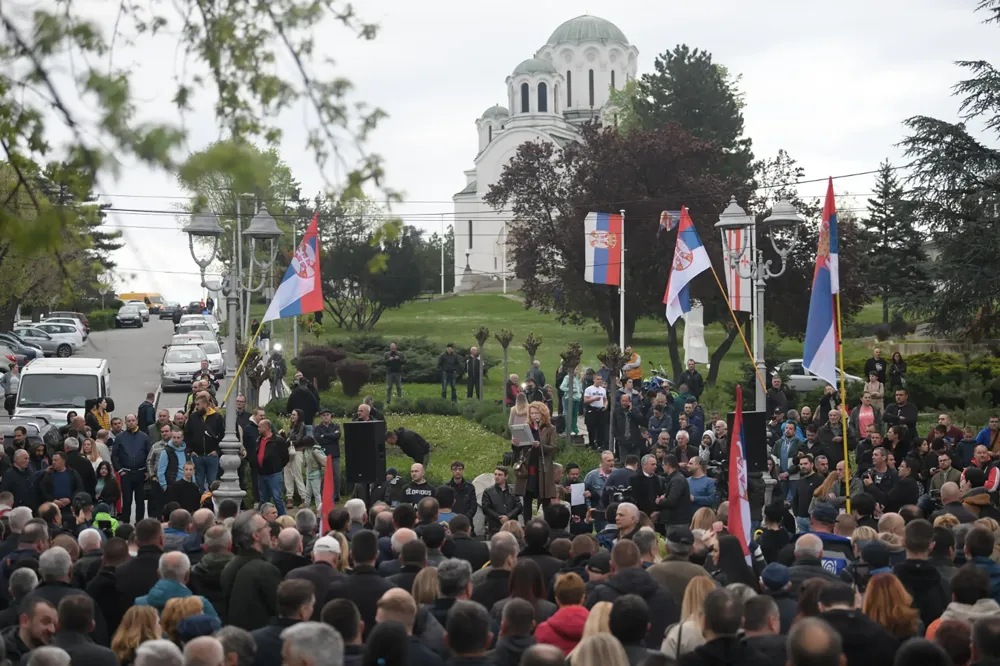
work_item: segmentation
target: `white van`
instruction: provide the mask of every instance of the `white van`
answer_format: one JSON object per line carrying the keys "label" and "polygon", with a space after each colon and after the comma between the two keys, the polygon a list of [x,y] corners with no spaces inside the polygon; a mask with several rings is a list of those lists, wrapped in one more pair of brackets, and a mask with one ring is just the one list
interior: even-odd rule
{"label": "white van", "polygon": [[107,359],[78,358],[40,358],[27,365],[21,373],[14,415],[28,417],[41,417],[58,426],[65,424],[68,411],[75,411],[81,416],[85,415],[86,401],[99,397],[110,397],[111,373]]}

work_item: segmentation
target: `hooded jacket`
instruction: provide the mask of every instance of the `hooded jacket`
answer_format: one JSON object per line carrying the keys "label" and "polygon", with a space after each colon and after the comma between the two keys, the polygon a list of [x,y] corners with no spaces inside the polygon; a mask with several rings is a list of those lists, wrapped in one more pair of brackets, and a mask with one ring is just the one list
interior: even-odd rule
{"label": "hooded jacket", "polygon": [[982,487],[972,489],[963,496],[962,503],[963,507],[978,518],[993,518],[1000,521],[1000,512],[991,504],[991,496],[988,490]]}
{"label": "hooded jacket", "polygon": [[[135,599],[135,605],[143,606],[147,605],[157,609],[161,614],[169,600],[176,598],[183,598],[194,596],[191,590],[186,586],[176,581],[160,578],[154,585],[147,595],[140,596]],[[202,596],[198,596],[203,604],[203,614],[219,617],[210,600]]]}
{"label": "hooded jacket", "polygon": [[191,413],[184,426],[184,440],[192,455],[200,456],[212,453],[221,454],[221,441],[225,433],[225,426],[223,417],[215,408],[209,405],[204,415],[196,410]]}
{"label": "hooded jacket", "polygon": [[220,619],[225,623],[225,618],[223,614],[225,606],[225,601],[222,589],[221,576],[224,568],[234,556],[230,551],[222,553],[206,553],[197,564],[191,568],[189,586],[193,592],[210,601],[220,615]]}
{"label": "hooded jacket", "polygon": [[843,643],[843,652],[849,666],[885,666],[892,663],[899,645],[898,641],[860,611],[855,609],[849,610],[839,608],[821,613],[819,617],[829,623],[841,636]]}
{"label": "hooded jacket", "polygon": [[613,602],[619,597],[626,594],[637,594],[645,600],[649,608],[650,625],[646,637],[646,646],[652,649],[659,649],[666,628],[680,619],[680,608],[675,602],[669,590],[657,582],[646,570],[639,568],[629,568],[618,572],[596,587],[588,596],[585,604],[588,609],[601,601]]}
{"label": "hooded jacket", "polygon": [[497,642],[495,649],[489,654],[491,666],[518,666],[521,662],[521,656],[528,648],[540,641],[538,641],[536,636],[529,635],[527,636],[501,636]]}
{"label": "hooded jacket", "polygon": [[911,595],[913,599],[912,606],[920,611],[920,617],[925,627],[938,618],[944,611],[949,604],[951,597],[950,586],[943,580],[939,571],[932,563],[926,560],[909,559],[895,566],[892,571]]}
{"label": "hooded jacket", "polygon": [[988,557],[979,556],[971,558],[976,567],[983,569],[989,575],[991,586],[991,597],[1000,604],[1000,564],[998,564]]}
{"label": "hooded jacket", "polygon": [[573,650],[582,638],[585,624],[590,612],[585,607],[576,605],[562,607],[547,620],[536,627],[535,637],[539,643],[557,646],[566,656]]}
{"label": "hooded jacket", "polygon": [[971,624],[980,619],[988,617],[995,617],[1000,616],[1000,605],[994,599],[980,599],[971,605],[952,601],[941,615],[941,621],[954,620],[959,620],[967,622]]}

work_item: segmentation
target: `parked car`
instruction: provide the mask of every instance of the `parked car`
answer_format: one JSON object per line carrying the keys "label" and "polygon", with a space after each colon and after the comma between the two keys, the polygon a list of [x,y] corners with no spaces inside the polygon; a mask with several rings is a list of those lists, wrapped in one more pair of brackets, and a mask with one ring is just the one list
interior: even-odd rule
{"label": "parked car", "polygon": [[30,344],[40,347],[46,356],[56,356],[65,358],[73,355],[74,351],[73,345],[63,340],[55,338],[48,333],[34,326],[18,327],[13,333]]}
{"label": "parked car", "polygon": [[214,316],[212,315],[196,314],[198,315],[185,314],[181,318],[179,325],[205,323],[214,333],[218,334],[219,330],[219,325]]}
{"label": "parked car", "polygon": [[28,344],[14,334],[8,333],[0,333],[0,342],[12,349],[15,353],[23,355],[27,358],[29,362],[34,359],[44,357],[44,353],[42,349],[36,346]]}
{"label": "parked car", "polygon": [[14,417],[43,418],[57,425],[65,424],[67,415],[71,410],[83,415],[88,400],[100,397],[107,398],[109,411],[114,411],[114,402],[110,395],[112,384],[111,370],[107,359],[79,357],[67,358],[39,359],[26,367],[21,374]]}
{"label": "parked car", "polygon": [[133,305],[123,305],[119,310],[116,316],[115,325],[116,328],[123,328],[129,326],[133,326],[139,328],[143,328],[143,320],[140,311]]}
{"label": "parked car", "polygon": [[159,319],[172,319],[174,312],[181,307],[179,303],[173,302],[166,302],[159,308]]}
{"label": "parked car", "polygon": [[4,373],[9,372],[14,365],[20,365],[16,353],[4,344],[0,343],[0,369]]}
{"label": "parked car", "polygon": [[197,339],[193,342],[185,343],[197,345],[205,352],[209,362],[209,368],[215,377],[219,379],[224,378],[226,371],[224,357],[224,351],[216,340]]}
{"label": "parked car", "polygon": [[73,318],[78,320],[82,324],[85,331],[89,334],[89,321],[85,313],[65,311],[53,311],[44,316],[43,319],[60,318]]}
{"label": "parked car", "polygon": [[193,344],[198,341],[203,339],[200,335],[196,335],[189,333],[184,334],[177,334],[173,335],[168,345],[164,345],[164,350],[171,346],[178,346],[186,344]]}
{"label": "parked car", "polygon": [[199,337],[202,339],[212,341],[217,341],[217,335],[206,327],[179,326],[176,333],[182,335],[191,335]]}
{"label": "parked car", "polygon": [[39,444],[45,444],[49,454],[62,447],[63,439],[60,434],[57,426],[50,423],[44,418],[13,417],[4,416],[0,418],[0,433],[5,449],[13,450],[14,432],[16,428],[23,427],[27,433],[27,439],[31,448]]}
{"label": "parked car", "polygon": [[[787,360],[774,370],[788,377],[787,385],[797,392],[806,393],[817,388],[823,388],[829,382],[805,369],[801,358]],[[865,383],[860,377],[844,374],[848,383]],[[836,369],[838,386],[841,378],[839,369]]]}
{"label": "parked car", "polygon": [[161,364],[161,388],[164,392],[177,387],[186,389],[190,388],[193,375],[201,369],[201,361],[209,359],[202,348],[196,345],[169,346],[164,354]]}
{"label": "parked car", "polygon": [[148,322],[150,318],[150,311],[148,306],[142,301],[136,300],[125,303],[125,305],[130,306],[134,306],[139,312],[141,317],[144,322]]}
{"label": "parked car", "polygon": [[200,314],[203,310],[203,308],[200,301],[191,301],[186,307],[186,314]]}
{"label": "parked car", "polygon": [[49,334],[54,339],[69,343],[72,347],[74,352],[81,348],[84,343],[84,339],[83,334],[78,327],[68,323],[64,323],[44,321],[34,325],[34,328],[37,328]]}
{"label": "parked car", "polygon": [[80,334],[82,342],[85,342],[88,338],[88,332],[81,322],[75,318],[63,317],[58,318],[47,318],[41,323],[50,324],[64,324],[72,326],[77,329]]}

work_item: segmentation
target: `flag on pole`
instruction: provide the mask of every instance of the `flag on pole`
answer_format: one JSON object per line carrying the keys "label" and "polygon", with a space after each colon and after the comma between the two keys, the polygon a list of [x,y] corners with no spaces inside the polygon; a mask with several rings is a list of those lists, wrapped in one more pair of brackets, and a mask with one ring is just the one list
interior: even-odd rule
{"label": "flag on pole", "polygon": [[670,232],[678,223],[681,216],[681,211],[662,211],[660,217],[659,224],[659,228],[657,232],[658,237],[661,232]]}
{"label": "flag on pole", "polygon": [[[731,253],[742,254],[737,267],[733,267],[727,259],[725,263],[725,269],[726,283],[730,305],[734,311],[750,312],[752,308],[752,283],[749,272],[749,266],[753,250],[750,243],[751,237],[748,229],[741,229],[737,230],[725,230],[721,232],[723,245],[728,248]],[[748,277],[741,277],[740,270]]]}
{"label": "flag on pole", "polygon": [[321,510],[321,521],[322,529],[319,535],[324,535],[331,529],[327,517],[335,505],[335,499],[334,458],[328,454],[322,487]]}
{"label": "flag on pole", "polygon": [[831,178],[828,182],[828,189],[822,217],[808,316],[803,356],[803,364],[806,369],[833,385],[837,386],[836,363],[839,338],[837,334],[834,299],[839,290],[838,242],[837,219]]}
{"label": "flag on pole", "polygon": [[681,210],[672,268],[668,281],[663,301],[666,306],[666,317],[671,326],[682,315],[691,309],[688,285],[693,278],[702,272],[710,269],[711,265],[705,248],[702,244],[686,208]]}
{"label": "flag on pole", "polygon": [[284,277],[275,292],[261,323],[269,321],[323,310],[322,283],[320,274],[318,234],[318,211],[314,216],[293,257]]}
{"label": "flag on pole", "polygon": [[587,215],[584,225],[585,237],[585,280],[590,283],[620,286],[622,254],[623,219],[621,214],[593,213]]}
{"label": "flag on pole", "polygon": [[738,539],[743,551],[747,564],[751,564],[749,545],[751,538],[751,524],[748,494],[748,473],[745,452],[745,437],[742,414],[742,387],[737,384],[735,411],[730,447],[728,483],[729,511],[727,531]]}

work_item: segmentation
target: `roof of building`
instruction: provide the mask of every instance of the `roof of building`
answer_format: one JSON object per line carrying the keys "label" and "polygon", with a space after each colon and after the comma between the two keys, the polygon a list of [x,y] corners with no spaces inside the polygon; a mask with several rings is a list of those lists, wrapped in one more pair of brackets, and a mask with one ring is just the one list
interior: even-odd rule
{"label": "roof of building", "polygon": [[458,196],[470,194],[475,194],[477,190],[477,181],[474,181],[468,184],[467,184],[465,188],[452,196]]}
{"label": "roof of building", "polygon": [[513,71],[513,75],[529,75],[542,73],[555,74],[558,72],[553,65],[547,61],[535,58],[530,58],[521,62]]}
{"label": "roof of building", "polygon": [[611,22],[596,16],[582,15],[564,22],[553,32],[547,41],[548,46],[568,42],[577,44],[590,41],[615,41],[625,44],[629,43],[622,31]]}
{"label": "roof of building", "polygon": [[507,108],[501,105],[497,104],[485,110],[481,116],[483,118],[496,118],[509,116],[510,114]]}

